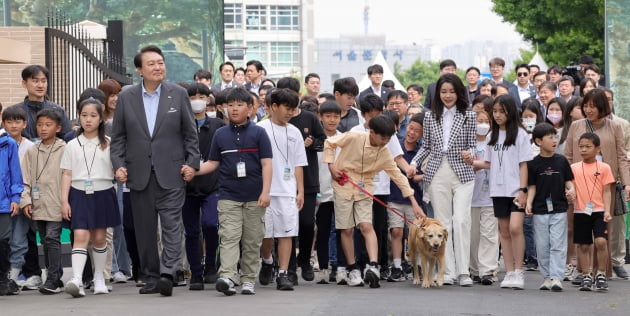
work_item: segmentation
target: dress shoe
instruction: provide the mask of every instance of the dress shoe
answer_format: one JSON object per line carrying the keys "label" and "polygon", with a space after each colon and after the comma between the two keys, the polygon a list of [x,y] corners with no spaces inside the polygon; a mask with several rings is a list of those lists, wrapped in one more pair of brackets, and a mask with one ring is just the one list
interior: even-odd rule
{"label": "dress shoe", "polygon": [[155,294],[160,292],[156,283],[146,283],[139,291],[140,294]]}
{"label": "dress shoe", "polygon": [[157,289],[158,287],[159,293],[163,296],[172,296],[173,286],[173,281],[172,277],[168,278],[170,277],[163,275],[159,280],[157,284]]}

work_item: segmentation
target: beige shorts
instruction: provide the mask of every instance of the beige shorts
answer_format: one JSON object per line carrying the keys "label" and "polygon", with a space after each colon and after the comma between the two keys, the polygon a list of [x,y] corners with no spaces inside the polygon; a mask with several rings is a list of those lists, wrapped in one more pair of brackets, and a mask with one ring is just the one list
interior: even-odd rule
{"label": "beige shorts", "polygon": [[270,196],[270,204],[265,213],[265,238],[291,237],[298,236],[299,222],[298,213],[299,215],[299,210],[297,209],[296,200],[294,197],[274,196]]}
{"label": "beige shorts", "polygon": [[[387,204],[392,208],[396,210],[403,215],[408,219],[412,221],[415,219],[415,214],[413,208],[410,204],[402,204],[390,202]],[[400,216],[389,209],[388,210],[388,228],[404,228],[406,223],[403,217]]]}
{"label": "beige shorts", "polygon": [[346,229],[356,227],[359,223],[366,222],[372,224],[372,199],[365,199],[357,201],[351,200],[347,200],[336,195],[334,199],[335,215],[335,225],[336,229]]}

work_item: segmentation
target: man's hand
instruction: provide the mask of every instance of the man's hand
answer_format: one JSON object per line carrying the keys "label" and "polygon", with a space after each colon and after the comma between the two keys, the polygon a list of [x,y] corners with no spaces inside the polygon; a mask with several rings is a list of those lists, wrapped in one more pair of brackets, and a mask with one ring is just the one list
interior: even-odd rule
{"label": "man's hand", "polygon": [[343,172],[335,167],[335,165],[331,163],[328,164],[329,170],[330,172],[333,179],[334,180],[336,181],[342,178]]}
{"label": "man's hand", "polygon": [[265,208],[269,206],[270,202],[270,198],[269,193],[261,193],[261,194],[259,197],[257,205],[260,207]]}
{"label": "man's hand", "polygon": [[10,205],[10,216],[13,217],[19,214],[19,204],[15,202],[11,202]]}
{"label": "man's hand", "polygon": [[416,175],[417,169],[416,171],[417,165],[413,162],[409,164],[409,168],[410,169],[406,170],[406,174],[407,178],[412,178]]}
{"label": "man's hand", "polygon": [[532,216],[533,214],[532,209],[532,205],[529,203],[528,202],[525,208],[525,212],[526,216]]}
{"label": "man's hand", "polygon": [[127,179],[127,170],[125,167],[121,167],[117,169],[115,175],[116,180],[117,180],[122,183],[126,183]]}
{"label": "man's hand", "polygon": [[180,172],[182,174],[184,181],[188,182],[192,180],[192,179],[195,175],[195,170],[191,167],[187,165],[182,165]]}
{"label": "man's hand", "polygon": [[71,221],[71,208],[68,202],[62,202],[62,216],[65,220],[70,221]]}
{"label": "man's hand", "polygon": [[30,219],[32,219],[32,205],[30,204],[28,205],[27,205],[23,208],[23,212],[26,217]]}

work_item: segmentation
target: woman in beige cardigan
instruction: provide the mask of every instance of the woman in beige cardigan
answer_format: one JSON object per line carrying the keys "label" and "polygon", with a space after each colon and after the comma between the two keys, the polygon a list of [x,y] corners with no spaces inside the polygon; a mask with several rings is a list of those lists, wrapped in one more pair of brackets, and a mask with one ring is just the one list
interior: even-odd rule
{"label": "woman in beige cardigan", "polygon": [[[578,138],[584,133],[591,132],[591,128],[587,122],[590,122],[593,130],[601,139],[601,159],[610,166],[615,178],[621,181],[627,194],[630,193],[630,177],[624,144],[623,132],[620,126],[615,122],[609,119],[611,113],[606,94],[603,89],[593,89],[586,94],[582,103],[582,112],[586,119],[574,121],[570,127],[566,140],[565,153],[566,158],[572,163],[578,162],[582,160],[578,146]],[[607,277],[611,277],[612,274],[610,262],[604,263],[607,267]],[[612,204],[611,208],[614,209],[615,200],[614,197],[615,192],[613,189]],[[596,270],[598,263],[594,260],[593,267],[593,271]],[[612,232],[612,225],[608,222],[608,231]],[[572,232],[573,227],[571,222],[569,229]]]}

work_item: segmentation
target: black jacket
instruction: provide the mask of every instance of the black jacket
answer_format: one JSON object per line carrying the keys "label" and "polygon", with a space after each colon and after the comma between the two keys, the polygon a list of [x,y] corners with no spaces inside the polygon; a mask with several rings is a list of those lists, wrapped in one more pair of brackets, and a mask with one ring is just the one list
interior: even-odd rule
{"label": "black jacket", "polygon": [[[194,177],[193,180],[187,183],[186,192],[187,196],[204,197],[218,190],[219,186],[217,181],[219,175],[218,170],[209,174]],[[210,118],[206,116],[206,120],[202,126],[198,128],[199,145],[199,149],[201,157],[204,162],[208,160],[212,139],[217,129],[225,125],[222,120],[215,118]]]}

